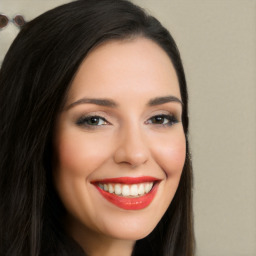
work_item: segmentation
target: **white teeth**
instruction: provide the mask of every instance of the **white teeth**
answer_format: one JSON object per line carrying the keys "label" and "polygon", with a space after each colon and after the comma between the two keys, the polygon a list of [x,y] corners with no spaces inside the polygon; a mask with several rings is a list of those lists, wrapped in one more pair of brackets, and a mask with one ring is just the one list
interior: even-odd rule
{"label": "white teeth", "polygon": [[108,191],[108,185],[106,184],[104,184],[104,188],[102,188],[106,191]]}
{"label": "white teeth", "polygon": [[145,185],[141,184],[139,185],[138,194],[143,195],[145,192],[144,186]]}
{"label": "white teeth", "polygon": [[122,191],[121,186],[119,184],[115,184],[114,189],[115,187],[115,194],[120,195]]}
{"label": "white teeth", "polygon": [[138,196],[138,186],[134,184],[131,186],[130,193],[132,196]]}
{"label": "white teeth", "polygon": [[152,181],[151,183],[147,183],[145,187],[145,192],[147,193],[152,189],[153,185]]}
{"label": "white teeth", "polygon": [[146,182],[148,183],[130,184],[132,185],[124,184],[103,184],[99,183],[98,186],[103,190],[110,193],[114,193],[117,195],[127,197],[131,196],[134,197],[141,196],[150,192],[152,188],[154,183],[152,182]]}
{"label": "white teeth", "polygon": [[114,193],[114,191],[115,191],[113,186],[111,185],[113,184],[109,184],[109,188],[108,192],[110,193]]}
{"label": "white teeth", "polygon": [[122,188],[122,195],[125,196],[129,196],[130,194],[130,190],[128,185],[124,185]]}

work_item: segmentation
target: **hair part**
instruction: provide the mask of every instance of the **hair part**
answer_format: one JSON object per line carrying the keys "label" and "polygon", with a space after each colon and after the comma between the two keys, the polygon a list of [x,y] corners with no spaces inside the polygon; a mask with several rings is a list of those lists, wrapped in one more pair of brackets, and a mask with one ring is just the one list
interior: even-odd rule
{"label": "hair part", "polygon": [[2,65],[0,72],[0,140],[2,145],[0,151],[0,255],[10,256],[73,255],[85,255],[81,248],[66,234],[59,220],[65,210],[53,186],[51,162],[52,152],[52,132],[56,118],[62,106],[73,79],[80,65],[89,52],[97,46],[110,40],[119,40],[143,37],[150,39],[157,43],[169,56],[177,73],[183,105],[182,120],[186,141],[187,150],[185,164],[177,191],[171,204],[162,219],[150,235],[136,242],[133,255],[143,255],[190,256],[194,255],[194,241],[192,199],[192,168],[189,150],[188,133],[188,97],[185,76],[178,48],[168,31],[153,17],[147,14],[139,7],[125,0],[103,0],[99,1],[89,0],[78,0],[53,9],[28,22],[22,29],[8,51]]}

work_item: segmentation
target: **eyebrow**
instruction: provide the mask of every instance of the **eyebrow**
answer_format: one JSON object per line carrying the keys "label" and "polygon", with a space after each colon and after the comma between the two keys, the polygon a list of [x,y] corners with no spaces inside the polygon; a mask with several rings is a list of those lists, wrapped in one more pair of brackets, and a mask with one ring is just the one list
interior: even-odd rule
{"label": "eyebrow", "polygon": [[116,107],[119,105],[112,100],[108,99],[99,99],[87,98],[83,98],[70,104],[67,108],[67,110],[77,105],[82,104],[93,104],[101,106],[112,107]]}
{"label": "eyebrow", "polygon": [[[114,101],[110,99],[105,99],[87,98],[83,98],[76,101],[67,106],[67,110],[75,106],[82,104],[93,104],[101,106],[111,107],[114,108],[118,107],[118,104]],[[183,105],[182,101],[178,98],[174,96],[166,96],[164,97],[157,97],[150,100],[147,104],[149,106],[154,106],[164,104],[170,102],[176,102],[181,104],[182,105]]]}
{"label": "eyebrow", "polygon": [[178,98],[174,96],[166,96],[164,97],[158,97],[154,98],[149,101],[148,106],[154,106],[164,104],[170,102],[176,102],[181,104],[182,105],[183,105],[182,101]]}

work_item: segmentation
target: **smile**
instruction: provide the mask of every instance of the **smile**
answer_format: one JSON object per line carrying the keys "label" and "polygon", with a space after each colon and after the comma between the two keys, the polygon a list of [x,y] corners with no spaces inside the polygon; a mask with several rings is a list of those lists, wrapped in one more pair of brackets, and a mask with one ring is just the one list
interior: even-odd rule
{"label": "smile", "polygon": [[115,183],[109,184],[103,184],[99,183],[98,186],[105,191],[111,193],[113,193],[119,196],[128,197],[136,197],[144,195],[148,193],[149,193],[153,186],[153,182],[148,182],[150,183],[144,183],[128,185],[120,184],[113,184]]}
{"label": "smile", "polygon": [[105,199],[112,203],[120,208],[128,210],[139,210],[147,207],[153,200],[156,194],[158,186],[158,179],[151,177],[142,176],[144,177],[123,177],[119,178],[107,179],[96,181],[91,182]]}

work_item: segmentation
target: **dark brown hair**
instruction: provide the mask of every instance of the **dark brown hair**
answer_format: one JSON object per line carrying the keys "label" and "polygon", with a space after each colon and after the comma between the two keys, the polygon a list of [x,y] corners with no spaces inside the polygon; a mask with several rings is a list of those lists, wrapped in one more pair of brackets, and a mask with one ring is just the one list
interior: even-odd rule
{"label": "dark brown hair", "polygon": [[159,223],[150,235],[136,242],[133,255],[162,256],[194,256],[194,241],[192,203],[192,170],[189,150],[188,135],[188,100],[185,76],[178,48],[170,34],[160,23],[157,19],[147,14],[139,7],[125,0],[78,0],[51,10],[43,14],[25,25],[11,46],[3,62],[0,74],[0,139],[1,143],[0,154],[0,256],[33,256],[46,255],[77,256],[85,254],[79,246],[65,233],[59,220],[65,210],[52,184],[51,155],[51,134],[56,117],[78,68],[90,50],[96,46],[108,40],[119,40],[134,37],[145,37],[151,39],[164,49],[172,61],[178,77],[183,105],[182,119],[187,145],[186,159],[178,189],[171,204]]}

